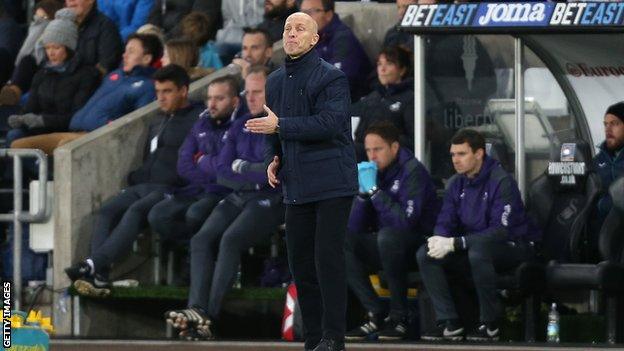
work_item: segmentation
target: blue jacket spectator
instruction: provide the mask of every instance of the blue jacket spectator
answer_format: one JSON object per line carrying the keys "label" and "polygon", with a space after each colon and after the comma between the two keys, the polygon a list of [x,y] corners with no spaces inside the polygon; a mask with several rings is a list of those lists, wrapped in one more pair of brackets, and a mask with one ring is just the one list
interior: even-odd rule
{"label": "blue jacket spectator", "polygon": [[154,0],[97,0],[99,10],[113,21],[117,26],[122,39],[125,41],[130,34],[135,33],[138,28],[147,22],[148,16],[154,4]]}

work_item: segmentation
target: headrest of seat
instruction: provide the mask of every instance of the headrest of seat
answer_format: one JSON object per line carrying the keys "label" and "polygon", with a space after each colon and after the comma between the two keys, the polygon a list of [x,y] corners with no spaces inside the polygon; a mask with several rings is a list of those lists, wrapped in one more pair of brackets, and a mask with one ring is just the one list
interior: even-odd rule
{"label": "headrest of seat", "polygon": [[504,144],[502,140],[498,139],[490,138],[486,138],[486,154],[492,158],[498,161],[505,170],[509,172],[513,172],[513,167],[511,167],[508,156],[507,149],[506,145]]}
{"label": "headrest of seat", "polygon": [[583,141],[576,141],[572,142],[564,142],[551,150],[551,154],[550,161],[546,173],[550,180],[557,180],[557,183],[562,186],[576,186],[588,173],[591,160],[591,151],[588,144]]}
{"label": "headrest of seat", "polygon": [[611,197],[614,207],[621,211],[624,211],[624,176],[620,176],[610,185],[609,189],[609,193]]}

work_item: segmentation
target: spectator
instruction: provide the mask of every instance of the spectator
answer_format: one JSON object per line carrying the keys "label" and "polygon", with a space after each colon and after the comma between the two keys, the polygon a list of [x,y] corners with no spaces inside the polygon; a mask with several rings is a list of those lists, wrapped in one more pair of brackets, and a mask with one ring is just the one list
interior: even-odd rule
{"label": "spectator", "polygon": [[99,72],[94,67],[84,65],[79,56],[75,54],[78,34],[77,26],[74,21],[75,15],[70,9],[64,9],[57,12],[56,17],[45,29],[41,36],[40,42],[46,58],[44,65],[35,75],[27,102],[21,114],[9,116],[8,125],[15,129],[10,130],[7,136],[7,146],[15,140],[26,136],[63,131],[67,130],[72,115],[84,105],[96,89],[99,83]]}
{"label": "spectator", "polygon": [[[428,172],[407,148],[400,146],[400,132],[392,123],[385,121],[373,124],[367,130],[365,136],[365,147],[369,162],[360,163],[360,193],[355,199],[349,221],[346,250],[347,276],[349,286],[368,312],[369,320],[360,327],[356,328],[345,335],[348,340],[366,339],[378,333],[379,340],[402,339],[406,337],[408,322],[407,289],[407,275],[408,265],[416,250],[424,241],[424,235],[431,233],[435,224],[438,208],[435,187]],[[369,279],[370,268],[377,270],[383,269],[390,291],[390,312],[381,330],[385,316],[382,304],[372,286]],[[373,162],[375,171],[366,170]]]}
{"label": "spectator", "polygon": [[12,143],[11,148],[39,148],[49,155],[53,154],[54,149],[71,141],[153,101],[155,96],[154,85],[150,77],[155,70],[150,66],[162,56],[162,47],[158,38],[152,35],[140,34],[134,34],[129,37],[123,57],[122,68],[111,72],[86,104],[72,116],[69,126],[69,132],[59,132],[28,137],[16,140]]}
{"label": "spectator", "polygon": [[146,23],[149,14],[154,4],[154,0],[97,0],[97,4],[100,11],[115,23],[123,40],[125,41],[129,35],[135,33],[138,29],[140,27]]}
{"label": "spectator", "polygon": [[265,30],[269,35],[271,42],[276,42],[282,39],[284,25],[286,18],[297,10],[295,0],[266,0],[264,3],[264,20],[256,27]]}
{"label": "spectator", "polygon": [[223,67],[222,63],[214,43],[216,28],[210,17],[203,13],[199,12],[192,12],[182,19],[181,29],[182,35],[192,40],[199,49],[199,66],[204,68],[217,70]]}
{"label": "spectator", "polygon": [[498,162],[486,155],[484,137],[474,130],[462,129],[451,140],[450,154],[457,174],[449,180],[440,214],[433,232],[426,245],[422,245],[416,255],[423,282],[431,298],[438,326],[420,337],[425,340],[462,340],[465,334],[456,311],[445,272],[452,270],[471,277],[477,292],[480,315],[480,322],[474,333],[467,336],[468,341],[497,341],[500,335],[499,320],[501,311],[496,286],[496,273],[511,270],[524,261],[530,260],[534,256],[533,243],[541,238],[541,233],[532,226],[525,212],[517,185],[511,176],[505,172]]}
{"label": "spectator", "polygon": [[97,212],[92,234],[90,255],[84,260],[64,270],[80,294],[100,296],[109,294],[109,276],[110,266],[126,255],[139,234],[146,228],[148,211],[165,196],[163,194],[181,181],[175,171],[178,149],[201,110],[201,106],[189,104],[188,98],[189,78],[184,69],[175,65],[169,65],[157,71],[154,75],[159,108],[158,114],[150,125],[145,150],[144,163],[137,169],[128,175],[128,186],[117,195],[105,202]]}
{"label": "spectator", "polygon": [[156,0],[148,18],[148,23],[155,25],[162,28],[168,38],[178,37],[180,33],[180,24],[185,16],[193,11],[203,13],[209,17],[209,22],[214,25],[214,31],[221,26],[222,22],[221,15],[221,0]]}
{"label": "spectator", "polygon": [[411,73],[411,54],[405,49],[398,47],[389,47],[382,50],[378,56],[377,65],[377,75],[379,83],[372,92],[351,106],[351,116],[360,116],[360,121],[355,131],[356,153],[359,161],[366,159],[363,146],[365,132],[372,123],[381,120],[389,120],[398,128],[401,134],[400,141],[402,147],[413,150],[414,140],[414,103],[413,81]]}
{"label": "spectator", "polygon": [[[187,309],[167,312],[167,322],[182,330],[180,334],[191,340],[209,339],[213,337],[211,329],[217,319],[224,296],[231,287],[240,263],[241,252],[256,244],[267,242],[270,235],[284,219],[284,207],[279,189],[272,188],[268,185],[264,162],[264,137],[250,132],[244,127],[247,120],[264,114],[266,69],[261,66],[258,70],[252,69],[245,80],[246,99],[251,112],[243,118],[235,121],[224,137],[225,144],[220,154],[217,165],[217,171],[220,183],[232,189],[232,193],[219,203],[191,241],[191,284]],[[235,98],[237,91],[230,89],[231,97]]]}
{"label": "spectator", "polygon": [[40,50],[36,50],[38,41],[50,21],[55,18],[55,13],[62,8],[62,4],[58,1],[54,0],[43,0],[36,3],[34,9],[35,13],[29,27],[27,36],[23,43],[15,60],[15,65],[17,65],[22,58],[28,55],[33,55],[37,64],[41,64],[45,59],[45,53]]}
{"label": "spectator", "polygon": [[[0,83],[6,82],[12,73],[13,67],[12,63],[18,53],[23,37],[22,31],[19,25],[4,9],[2,2],[0,2],[0,34],[1,32],[0,38]],[[0,100],[0,104],[2,104],[2,100]]]}
{"label": "spectator", "polygon": [[264,0],[249,0],[247,1],[226,1],[222,3],[221,9],[224,23],[223,27],[217,33],[217,48],[220,56],[223,63],[229,63],[235,54],[240,50],[243,33],[243,28],[248,27],[254,27],[262,21]]}
{"label": "spectator", "polygon": [[[78,25],[78,42],[76,50],[84,64],[97,67],[103,76],[118,66],[122,52],[122,42],[116,27],[110,19],[98,11],[94,0],[65,0],[66,6],[75,12]],[[17,104],[22,94],[30,89],[32,78],[38,69],[36,60],[31,56],[25,56],[17,65],[8,84],[1,90],[0,95],[5,91],[12,97],[12,101]]]}
{"label": "spectator", "polygon": [[300,10],[314,18],[318,25],[320,38],[319,43],[315,46],[320,57],[345,73],[349,81],[351,95],[352,101],[356,101],[368,92],[367,76],[372,71],[372,67],[367,55],[358,39],[357,39],[352,30],[343,23],[334,11],[334,0],[303,0],[300,6]]}
{"label": "spectator", "polygon": [[619,102],[608,107],[604,117],[605,139],[600,145],[600,151],[595,157],[593,161],[594,166],[601,179],[602,187],[605,192],[600,199],[597,205],[600,222],[601,223],[609,212],[612,206],[612,200],[607,191],[614,180],[624,175],[624,154],[622,151],[624,148],[624,102]]}
{"label": "spectator", "polygon": [[398,24],[392,26],[386,33],[383,42],[383,47],[401,46],[408,50],[413,52],[414,48],[413,43],[414,39],[413,34],[404,31],[400,31],[399,28],[400,23],[409,5],[414,4],[419,4],[424,2],[421,0],[396,0],[397,10]]}
{"label": "spectator", "polygon": [[203,77],[214,71],[213,69],[207,69],[197,66],[198,62],[198,51],[196,46],[191,40],[185,39],[172,39],[167,41],[164,47],[163,57],[161,61],[163,66],[173,63],[183,67],[187,72],[191,78],[191,82]]}
{"label": "spectator", "polygon": [[254,65],[263,65],[267,67],[271,73],[276,68],[271,61],[271,58],[273,53],[271,40],[268,33],[264,29],[249,28],[245,28],[242,43],[242,50],[239,57],[233,59],[231,62],[241,68],[241,77],[246,77],[249,68]]}
{"label": "spectator", "polygon": [[137,29],[136,33],[153,35],[159,38],[164,47],[165,40],[165,36],[163,30],[159,27],[156,26],[152,24],[147,23]]}
{"label": "spectator", "polygon": [[207,110],[202,113],[186,138],[179,151],[177,166],[178,175],[186,182],[185,186],[173,189],[172,196],[164,200],[154,207],[148,216],[150,225],[162,238],[170,240],[183,240],[190,239],[191,235],[197,232],[217,204],[231,190],[217,183],[217,162],[220,152],[224,145],[223,136],[230,126],[240,102],[237,93],[230,93],[238,91],[238,82],[232,77],[226,76],[214,79],[208,86],[207,101]]}

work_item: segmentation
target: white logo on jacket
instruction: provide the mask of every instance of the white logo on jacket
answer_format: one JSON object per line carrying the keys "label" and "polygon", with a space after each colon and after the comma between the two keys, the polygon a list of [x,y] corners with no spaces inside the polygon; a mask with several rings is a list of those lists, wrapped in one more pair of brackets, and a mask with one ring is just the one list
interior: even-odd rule
{"label": "white logo on jacket", "polygon": [[395,180],[390,190],[394,193],[397,193],[400,187],[400,180]]}
{"label": "white logo on jacket", "polygon": [[407,205],[406,211],[406,215],[408,218],[412,216],[414,211],[414,201],[412,200],[408,200]]}
{"label": "white logo on jacket", "polygon": [[389,106],[390,111],[395,112],[399,111],[401,107],[401,103],[402,102],[398,101]]}
{"label": "white logo on jacket", "polygon": [[501,222],[503,226],[507,227],[508,225],[508,218],[511,213],[511,206],[512,205],[508,204],[504,206],[504,211],[501,216]]}
{"label": "white logo on jacket", "polygon": [[138,81],[132,84],[132,88],[139,88],[143,85],[144,81]]}

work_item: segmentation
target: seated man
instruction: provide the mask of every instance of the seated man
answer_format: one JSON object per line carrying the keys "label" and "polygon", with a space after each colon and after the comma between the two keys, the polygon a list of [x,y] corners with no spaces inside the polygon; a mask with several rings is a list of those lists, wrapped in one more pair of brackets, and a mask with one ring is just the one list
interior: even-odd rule
{"label": "seated man", "polygon": [[62,132],[38,135],[15,140],[12,144],[11,148],[31,148],[40,149],[49,155],[53,154],[54,149],[78,138],[83,135],[104,125],[153,101],[155,96],[153,83],[151,77],[154,72],[152,66],[162,55],[163,50],[160,41],[156,36],[145,34],[133,34],[128,39],[123,57],[122,67],[112,72],[105,77],[103,82],[86,104],[72,116],[69,126],[69,132]]}
{"label": "seated man", "polygon": [[[384,317],[382,304],[374,291],[369,279],[371,271],[384,270],[390,291],[390,312],[383,329],[378,334],[380,340],[402,339],[406,336],[408,311],[407,300],[407,273],[408,263],[418,247],[424,242],[424,235],[432,232],[439,206],[434,185],[425,167],[414,157],[413,153],[399,144],[400,132],[389,120],[372,124],[365,133],[365,149],[370,162],[360,163],[360,195],[355,198],[349,221],[346,250],[347,277],[349,286],[362,304],[368,311],[369,320],[363,325],[345,334],[347,341],[368,338],[377,333]],[[366,166],[373,166],[375,172],[367,174]]]}
{"label": "seated man", "polygon": [[129,174],[128,179],[129,186],[103,204],[97,214],[91,238],[91,249],[88,258],[64,270],[80,293],[90,295],[105,295],[109,293],[109,273],[111,265],[126,255],[139,234],[146,228],[148,211],[164,197],[164,193],[170,191],[171,187],[179,183],[179,178],[175,171],[179,147],[202,109],[200,105],[191,105],[188,100],[189,76],[181,66],[169,65],[155,72],[153,77],[156,85],[156,93],[160,110],[150,125],[145,149],[145,159],[141,167]]}
{"label": "seated man", "polygon": [[264,115],[266,67],[251,67],[245,82],[246,99],[251,113],[234,122],[224,137],[225,144],[219,156],[218,169],[219,182],[230,188],[234,191],[217,205],[200,229],[191,239],[191,283],[187,309],[167,312],[165,316],[169,324],[180,330],[179,336],[191,340],[200,340],[213,338],[212,325],[218,317],[224,296],[231,287],[240,263],[240,253],[252,246],[268,241],[270,235],[284,219],[285,208],[282,202],[281,189],[269,187],[264,162],[264,136],[252,133],[244,127],[248,119]]}
{"label": "seated man", "polygon": [[600,176],[602,183],[602,189],[606,192],[598,203],[598,210],[599,216],[602,222],[612,207],[612,200],[607,192],[610,185],[615,179],[624,175],[624,135],[624,102],[619,102],[609,107],[604,115],[605,140],[600,146],[600,151],[595,157],[593,161],[596,171]]}
{"label": "seated man", "polygon": [[352,30],[341,21],[338,15],[334,12],[335,8],[334,0],[303,0],[300,5],[300,11],[310,15],[316,22],[318,26],[319,41],[315,48],[321,58],[344,72],[348,79],[352,101],[356,101],[370,90],[368,85],[367,77],[372,70],[372,66],[364,49]]}
{"label": "seated man", "polygon": [[231,190],[217,183],[217,161],[224,144],[223,137],[225,133],[230,126],[239,103],[237,79],[227,76],[214,79],[208,86],[207,101],[208,108],[200,117],[187,136],[179,151],[177,166],[178,175],[187,182],[186,186],[174,188],[170,196],[159,203],[150,211],[148,218],[151,228],[159,234],[163,239],[180,240],[189,239],[198,230],[217,204]]}
{"label": "seated man", "polygon": [[264,3],[264,12],[263,21],[256,27],[260,29],[266,30],[269,35],[272,42],[278,41],[282,39],[283,31],[286,19],[290,14],[294,13],[297,9],[295,0],[266,0]]}
{"label": "seated man", "polygon": [[241,67],[241,75],[244,79],[248,73],[249,67],[256,65],[264,65],[271,71],[277,68],[272,64],[271,59],[273,52],[272,45],[272,41],[268,33],[263,29],[245,28],[242,40],[242,50],[239,57],[233,58],[232,63]]}
{"label": "seated man", "polygon": [[525,212],[519,190],[511,175],[507,174],[497,161],[486,155],[484,137],[474,130],[462,129],[452,138],[450,152],[456,175],[449,179],[442,207],[434,230],[426,245],[422,245],[416,255],[423,282],[432,300],[437,322],[437,327],[421,336],[422,340],[463,340],[464,328],[460,323],[445,271],[450,270],[471,276],[478,296],[480,324],[473,334],[467,335],[469,340],[495,341],[499,338],[500,330],[497,322],[501,311],[496,289],[496,272],[511,270],[524,261],[530,260],[534,256],[533,243],[541,238],[541,232],[532,226]]}
{"label": "seated man", "polygon": [[412,34],[405,31],[400,31],[399,26],[410,4],[424,4],[428,1],[418,0],[396,0],[398,22],[388,29],[384,37],[383,43],[382,47],[400,46],[412,52],[414,48],[414,38]]}

